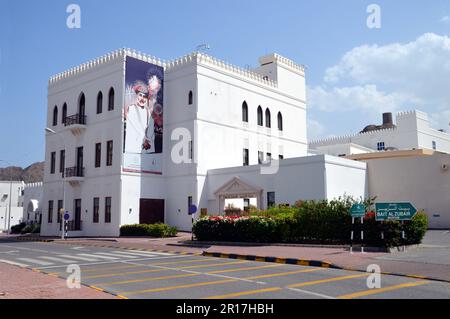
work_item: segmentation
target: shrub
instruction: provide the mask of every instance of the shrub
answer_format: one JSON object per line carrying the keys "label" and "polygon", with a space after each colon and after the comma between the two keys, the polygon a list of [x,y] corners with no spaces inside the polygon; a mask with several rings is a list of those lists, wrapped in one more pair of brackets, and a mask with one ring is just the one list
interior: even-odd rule
{"label": "shrub", "polygon": [[14,234],[20,234],[25,227],[26,227],[26,224],[27,223],[23,222],[19,224],[11,227],[11,233]]}
{"label": "shrub", "polygon": [[[194,223],[193,231],[197,239],[203,241],[271,242],[305,243],[322,244],[350,244],[351,221],[350,208],[356,201],[349,197],[344,197],[330,201],[298,201],[294,207],[274,207],[264,211],[252,212],[252,217],[225,216],[205,217]],[[418,213],[412,220],[403,223],[396,221],[376,222],[374,212],[370,211],[366,215],[362,226],[364,230],[364,244],[370,246],[389,247],[403,245],[417,244],[421,242],[428,228],[428,216],[423,212]],[[361,226],[358,218],[354,226],[355,236],[355,243],[359,243]],[[369,200],[364,203],[370,210],[373,200]],[[402,240],[402,230],[405,231],[406,239]]]}
{"label": "shrub", "polygon": [[143,224],[127,225],[121,226],[120,231],[120,236],[146,236],[163,238],[166,237],[175,237],[178,231],[176,227],[172,227],[166,224],[158,223],[156,224]]}
{"label": "shrub", "polygon": [[22,234],[32,233],[34,229],[34,225],[26,225],[21,231]]}

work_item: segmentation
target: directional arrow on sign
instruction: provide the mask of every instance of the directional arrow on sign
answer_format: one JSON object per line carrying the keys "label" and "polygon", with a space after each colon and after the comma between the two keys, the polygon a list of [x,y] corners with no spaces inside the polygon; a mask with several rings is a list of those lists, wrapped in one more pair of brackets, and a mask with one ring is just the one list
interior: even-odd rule
{"label": "directional arrow on sign", "polygon": [[376,203],[376,221],[397,220],[401,221],[406,220],[411,220],[417,213],[417,209],[410,203]]}

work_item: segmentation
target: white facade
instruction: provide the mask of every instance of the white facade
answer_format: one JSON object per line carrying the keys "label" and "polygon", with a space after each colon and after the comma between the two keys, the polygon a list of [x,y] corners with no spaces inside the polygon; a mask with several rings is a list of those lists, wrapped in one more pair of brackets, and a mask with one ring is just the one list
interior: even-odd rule
{"label": "white facade", "polygon": [[30,223],[40,223],[41,219],[43,199],[43,184],[44,183],[40,182],[25,184],[24,188],[23,197],[23,214],[22,221]]}
{"label": "white facade", "polygon": [[[8,231],[8,226],[11,227],[18,224],[22,221],[23,203],[23,198],[22,194],[24,187],[24,182],[20,181],[0,181],[0,231]],[[10,220],[8,224],[8,219]]]}
{"label": "white facade", "polygon": [[417,111],[403,112],[397,114],[395,127],[389,128],[378,129],[358,134],[313,141],[309,142],[309,149],[311,153],[315,153],[326,154],[336,156],[346,156],[356,154],[380,151],[393,150],[430,149],[445,153],[450,153],[450,134],[431,128],[427,113]]}
{"label": "white facade", "polygon": [[436,153],[431,156],[422,156],[372,159],[373,160],[366,160],[368,169],[368,189],[371,197],[377,196],[377,202],[410,202],[419,210],[423,210],[429,215],[429,227],[450,229],[450,155]]}
{"label": "white facade", "polygon": [[[258,207],[265,208],[267,192],[275,192],[276,203],[294,203],[297,199],[330,198],[344,195],[365,196],[365,164],[322,156],[299,159],[307,155],[305,79],[304,68],[290,60],[275,54],[260,58],[261,66],[252,71],[243,69],[200,53],[195,53],[167,63],[125,48],[50,78],[48,92],[47,127],[54,131],[46,134],[45,168],[41,234],[47,236],[60,235],[60,225],[57,219],[57,211],[63,206],[71,215],[72,227],[69,236],[118,236],[121,225],[139,223],[143,210],[156,208],[149,206],[145,208],[142,201],[158,201],[162,206],[164,221],[183,230],[191,229],[191,217],[187,214],[189,200],[210,214],[219,213],[220,196],[214,197],[213,192],[223,187],[238,175],[261,188]],[[124,172],[122,168],[124,84],[127,56],[164,67],[164,122],[162,175]],[[177,133],[180,129],[188,131],[192,142],[192,162],[178,164],[172,159],[171,152],[179,142]],[[274,159],[282,158],[279,173],[272,175],[261,175],[258,163],[259,152]],[[62,107],[67,104],[67,117],[80,113],[79,103],[82,92],[85,97],[85,122],[66,125],[62,124]],[[112,164],[106,166],[106,144],[113,140]],[[95,167],[95,146],[101,142],[101,167]],[[101,113],[97,113],[97,95],[100,90],[103,94],[103,108]],[[111,221],[107,221],[105,214],[107,197],[111,199]],[[108,91],[114,90],[114,109],[108,110]],[[99,204],[99,217],[96,222],[93,214],[96,197]],[[244,166],[244,149],[248,150],[248,166]],[[258,106],[262,111],[262,123],[258,123]],[[244,103],[248,111],[246,121],[243,114]],[[65,150],[65,161],[61,161],[61,150]],[[57,119],[54,124],[54,110],[57,109]],[[192,91],[192,103],[187,99]],[[80,162],[80,146],[83,150]]]}

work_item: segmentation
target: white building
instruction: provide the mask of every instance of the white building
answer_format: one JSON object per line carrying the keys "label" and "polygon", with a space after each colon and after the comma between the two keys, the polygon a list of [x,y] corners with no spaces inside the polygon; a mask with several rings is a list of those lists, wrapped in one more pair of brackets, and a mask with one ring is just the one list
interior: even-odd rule
{"label": "white building", "polygon": [[316,154],[326,154],[336,156],[343,156],[380,151],[401,150],[428,149],[446,153],[450,153],[450,134],[443,131],[431,128],[427,114],[420,111],[412,111],[408,112],[397,113],[396,124],[393,123],[391,113],[387,113],[383,114],[383,125],[368,125],[364,130],[357,134],[312,141],[309,142],[309,152]]}
{"label": "white building", "polygon": [[40,223],[42,220],[42,210],[41,206],[43,202],[43,182],[36,182],[34,183],[29,183],[24,185],[23,198],[23,214],[22,221],[29,223]]}
{"label": "white building", "polygon": [[[11,227],[18,224],[22,221],[23,213],[23,197],[24,181],[0,181],[0,231],[6,231]],[[10,220],[8,223],[8,219]]]}
{"label": "white building", "polygon": [[[367,192],[366,164],[327,156],[307,157],[305,78],[304,68],[290,60],[274,53],[259,59],[260,66],[253,70],[246,70],[197,52],[168,63],[127,49],[122,49],[52,77],[49,82],[48,96],[44,186],[41,235],[55,236],[60,234],[59,212],[63,208],[71,214],[69,225],[70,236],[117,236],[121,225],[163,221],[184,230],[190,230],[191,218],[188,214],[189,204],[196,204],[202,213],[215,214],[221,213],[227,199],[238,198],[242,205],[253,203],[263,209],[273,204],[294,204],[296,200],[333,198],[346,194],[364,198]],[[270,166],[261,162],[269,158],[273,159]]]}

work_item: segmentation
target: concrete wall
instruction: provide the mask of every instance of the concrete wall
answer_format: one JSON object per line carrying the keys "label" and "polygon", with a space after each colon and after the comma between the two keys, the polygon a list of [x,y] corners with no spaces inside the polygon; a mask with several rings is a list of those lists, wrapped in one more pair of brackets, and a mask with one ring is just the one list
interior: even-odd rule
{"label": "concrete wall", "polygon": [[23,220],[23,208],[21,207],[11,207],[11,212],[9,216],[9,210],[8,207],[0,207],[0,231],[6,232],[8,229],[8,215],[9,217],[10,215],[10,227],[14,226],[21,223]]}
{"label": "concrete wall", "polygon": [[433,156],[402,158],[389,158],[372,160],[368,160],[369,192],[371,197],[377,196],[377,201],[382,202],[410,202],[419,210],[423,209],[428,214],[430,222],[430,228],[450,228],[450,171],[443,169],[443,165],[450,166],[450,155],[444,154],[438,154]]}

